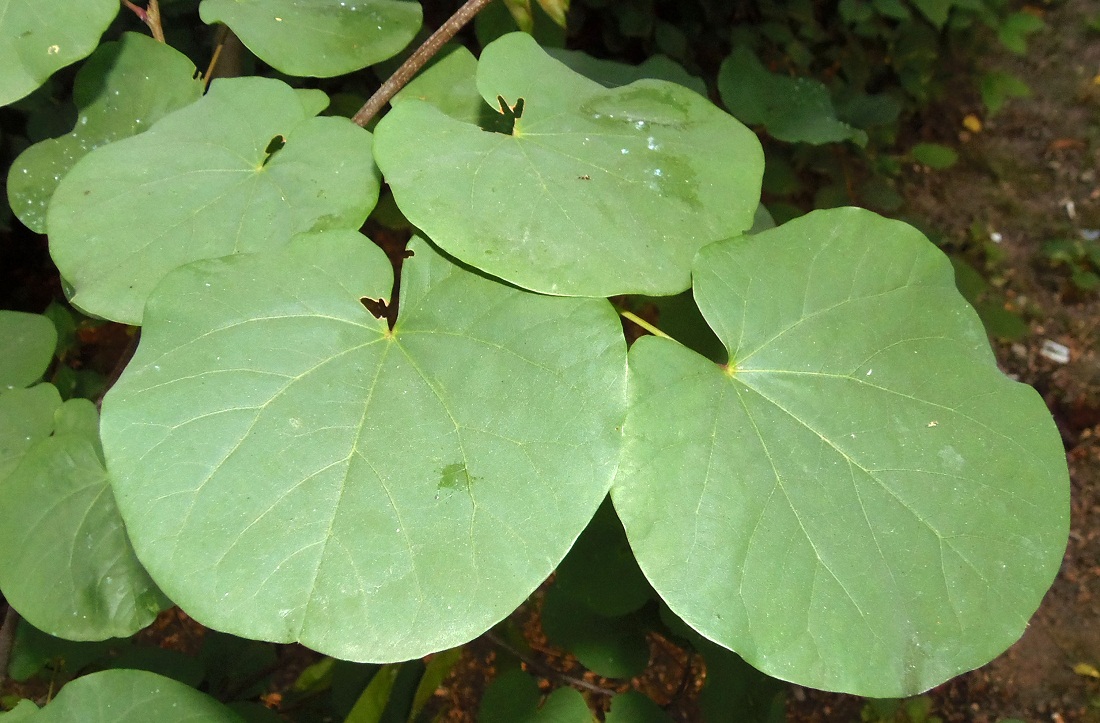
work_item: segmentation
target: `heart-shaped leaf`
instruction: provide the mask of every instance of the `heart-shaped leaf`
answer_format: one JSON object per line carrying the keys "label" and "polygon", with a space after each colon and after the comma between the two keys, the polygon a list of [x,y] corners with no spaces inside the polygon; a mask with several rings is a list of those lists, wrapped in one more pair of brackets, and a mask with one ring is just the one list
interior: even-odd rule
{"label": "heart-shaped leaf", "polygon": [[78,678],[66,684],[52,701],[28,720],[32,723],[148,723],[153,720],[162,723],[191,723],[195,721],[206,723],[243,723],[243,719],[234,712],[214,699],[184,684],[157,674],[139,670],[106,670]]}
{"label": "heart-shaped leaf", "polygon": [[117,0],[85,0],[75,3],[70,0],[4,0],[0,5],[0,83],[0,106],[9,104],[28,94],[44,83],[55,71],[85,57],[95,49],[100,37],[117,14],[119,7]]}
{"label": "heart-shaped leaf", "polygon": [[148,301],[148,321],[136,356],[104,401],[103,439],[116,496],[139,556],[168,595],[200,622],[236,634],[275,641],[297,641],[339,658],[376,662],[406,660],[462,643],[486,630],[514,609],[558,564],[603,499],[617,463],[625,405],[625,355],[620,323],[607,301],[541,297],[499,284],[457,267],[417,239],[404,265],[399,312],[394,329],[366,311],[359,298],[387,299],[393,274],[383,253],[357,233],[336,232],[301,237],[281,250],[200,262],[170,273]]}
{"label": "heart-shaped leaf", "polygon": [[396,55],[410,42],[421,26],[422,12],[419,3],[402,0],[203,0],[200,6],[200,16],[208,24],[219,22],[229,26],[254,55],[283,73],[296,76],[330,77],[350,73]]}
{"label": "heart-shaped leaf", "polygon": [[279,81],[259,78],[217,80],[203,99],[162,119],[146,133],[99,148],[80,161],[61,182],[48,209],[51,252],[63,276],[76,287],[72,302],[93,314],[127,323],[140,324],[146,296],[167,271],[197,259],[280,247],[295,233],[315,229],[360,227],[378,197],[378,176],[370,155],[370,134],[343,118],[313,117],[328,102],[320,91],[296,91]]}
{"label": "heart-shaped leaf", "polygon": [[22,222],[37,233],[46,233],[46,207],[60,180],[79,159],[99,146],[141,133],[165,115],[197,100],[202,95],[203,81],[195,77],[195,67],[187,57],[165,44],[135,33],[125,33],[120,41],[102,44],[82,67],[75,80],[72,97],[80,110],[76,125],[69,134],[37,143],[26,150],[14,161],[8,176],[8,196],[11,207]]}
{"label": "heart-shaped leaf", "polygon": [[550,294],[602,296],[632,292],[660,295],[679,292],[690,286],[690,262],[697,249],[711,241],[738,234],[751,226],[759,195],[764,158],[757,139],[748,129],[692,91],[664,81],[645,80],[608,90],[549,57],[528,35],[514,32],[486,47],[477,67],[477,85],[484,100],[516,121],[511,134],[484,132],[479,126],[451,118],[430,104],[411,100],[395,106],[376,128],[375,156],[404,215],[444,249],[473,266],[523,287]]}
{"label": "heart-shaped leaf", "polygon": [[0,588],[11,605],[39,630],[72,640],[96,640],[128,636],[148,625],[167,604],[134,556],[108,484],[98,447],[97,414],[92,402],[76,398],[59,407],[53,435],[34,444],[21,459],[17,467],[0,484]]}
{"label": "heart-shaped leaf", "polygon": [[640,565],[658,593],[689,625],[770,675],[809,686],[879,697],[909,696],[990,660],[1019,637],[1059,567],[1068,531],[1068,477],[1059,434],[1036,391],[999,373],[978,317],[957,293],[948,259],[911,227],[859,209],[822,210],[754,236],[720,242],[702,249],[694,265],[696,299],[704,316],[728,348],[730,363],[722,367],[669,340],[645,336],[630,351],[631,408],[625,429],[624,462],[611,494]]}

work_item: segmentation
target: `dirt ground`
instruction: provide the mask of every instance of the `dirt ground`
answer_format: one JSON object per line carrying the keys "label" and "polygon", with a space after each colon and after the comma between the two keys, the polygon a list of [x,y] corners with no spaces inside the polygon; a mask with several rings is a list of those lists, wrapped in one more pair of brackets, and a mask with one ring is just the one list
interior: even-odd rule
{"label": "dirt ground", "polygon": [[[1036,8],[1049,27],[1033,39],[1025,59],[1006,53],[985,59],[986,67],[1006,69],[1024,80],[1032,89],[1032,97],[1011,101],[976,133],[963,129],[965,115],[980,112],[978,104],[946,109],[946,118],[929,124],[922,140],[946,143],[958,149],[961,161],[946,172],[914,169],[903,178],[899,189],[906,200],[904,213],[940,234],[945,248],[967,256],[1003,295],[1007,308],[1026,318],[1031,333],[1018,341],[998,343],[997,350],[1003,369],[1038,388],[1052,409],[1066,444],[1072,483],[1071,534],[1061,571],[1022,639],[999,658],[932,691],[932,714],[949,721],[990,722],[1013,718],[1029,721],[1100,721],[1100,680],[1089,673],[1100,667],[1100,291],[1083,292],[1071,282],[1068,269],[1055,267],[1043,250],[1048,241],[1086,236],[1100,228],[1100,31],[1086,27],[1100,17],[1100,4],[1094,0],[1070,0],[1052,7]],[[861,703],[843,697],[796,690],[790,707],[791,719],[806,721],[857,721]],[[1068,363],[1052,360],[1041,351],[1050,340],[1069,348]]]}

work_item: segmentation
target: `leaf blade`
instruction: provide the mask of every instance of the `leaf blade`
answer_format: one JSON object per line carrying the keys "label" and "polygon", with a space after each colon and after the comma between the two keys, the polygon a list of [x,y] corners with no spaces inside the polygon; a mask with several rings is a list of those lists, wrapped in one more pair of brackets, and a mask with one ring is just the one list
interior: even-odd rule
{"label": "leaf blade", "polygon": [[911,695],[990,659],[1018,637],[1057,569],[1068,523],[1066,477],[1059,437],[1035,391],[1008,380],[997,370],[979,321],[954,290],[950,263],[915,230],[854,208],[816,213],[758,235],[704,248],[696,263],[696,295],[701,311],[730,350],[730,367],[719,367],[666,340],[642,338],[630,352],[632,400],[622,472],[611,493],[641,566],[669,606],[706,637],[725,645],[768,674],[815,687],[879,696]]}
{"label": "leaf blade", "polygon": [[[613,475],[625,398],[625,360],[620,325],[607,302],[541,298],[488,281],[455,266],[419,241],[405,264],[398,319],[393,331],[365,311],[358,298],[386,298],[391,271],[381,251],[353,232],[301,237],[281,251],[207,261],[173,272],[149,302],[151,320],[134,360],[104,401],[104,444],[120,506],[140,556],[163,589],[193,616],[230,632],[274,640],[296,640],[345,659],[379,662],[411,659],[467,641],[504,617],[550,573],[597,508]],[[364,634],[360,620],[377,620]]]}
{"label": "leaf blade", "polygon": [[396,55],[413,39],[421,24],[422,12],[419,4],[394,0],[315,0],[305,3],[294,0],[203,0],[199,8],[201,19],[209,25],[220,22],[230,27],[250,50],[263,60],[284,73],[296,76],[329,77],[347,74]]}
{"label": "leaf blade", "polygon": [[397,105],[376,128],[375,155],[405,216],[436,243],[465,262],[522,287],[554,295],[605,296],[623,293],[672,294],[690,286],[690,257],[707,242],[739,233],[751,226],[758,199],[763,165],[759,142],[749,130],[696,94],[676,84],[647,79],[609,90],[554,61],[525,34],[515,33],[495,41],[482,53],[476,82],[483,98],[496,110],[502,97],[509,108],[523,108],[512,133],[486,133],[480,127],[451,118],[428,104],[410,101]]}
{"label": "leaf blade", "polygon": [[[259,78],[216,80],[205,98],[163,118],[149,131],[95,150],[79,162],[61,182],[47,213],[51,253],[63,276],[77,287],[72,302],[98,316],[140,325],[145,298],[165,272],[194,260],[281,246],[297,232],[328,228],[359,228],[377,199],[379,181],[370,154],[371,135],[342,118],[313,117],[324,105],[323,93],[295,91],[279,81]],[[280,137],[286,145],[273,154],[267,150]]]}

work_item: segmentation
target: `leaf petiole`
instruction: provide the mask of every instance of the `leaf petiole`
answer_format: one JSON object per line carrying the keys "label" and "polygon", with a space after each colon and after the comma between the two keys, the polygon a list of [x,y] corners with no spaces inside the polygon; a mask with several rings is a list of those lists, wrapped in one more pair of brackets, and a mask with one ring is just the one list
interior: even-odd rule
{"label": "leaf petiole", "polygon": [[668,339],[673,339],[667,334],[635,314],[629,311],[621,309],[617,309],[618,313],[624,318],[629,320],[639,326],[643,329],[656,336]]}

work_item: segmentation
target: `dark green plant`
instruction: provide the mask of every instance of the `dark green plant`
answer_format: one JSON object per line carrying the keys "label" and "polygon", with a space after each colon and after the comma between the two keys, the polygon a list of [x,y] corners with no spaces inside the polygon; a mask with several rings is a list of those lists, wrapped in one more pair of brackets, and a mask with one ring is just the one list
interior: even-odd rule
{"label": "dark green plant", "polygon": [[[505,33],[474,54],[456,46],[416,73],[485,2],[468,2],[350,118],[320,114],[330,100],[311,78],[343,76],[390,59],[420,31],[420,5],[392,0],[202,0],[202,20],[226,25],[275,74],[200,81],[188,57],[134,32],[99,44],[119,7],[111,0],[85,3],[80,17],[39,0],[13,0],[0,23],[0,103],[16,102],[67,64],[88,56],[73,82],[74,130],[27,147],[8,169],[8,202],[26,227],[46,234],[70,304],[90,316],[141,327],[140,342],[101,400],[62,397],[56,359],[68,315],[0,311],[0,591],[26,621],[14,660],[25,670],[85,671],[41,711],[22,702],[11,720],[264,720],[253,702],[278,656],[271,643],[299,643],[327,656],[300,674],[290,697],[351,721],[415,720],[466,642],[484,636],[513,668],[529,656],[506,619],[555,571],[542,610],[545,631],[596,673],[627,679],[643,665],[652,630],[705,658],[708,678],[698,703],[705,717],[773,718],[782,707],[777,679],[873,696],[912,695],[992,659],[1019,636],[1058,568],[1068,532],[1068,478],[1059,435],[1037,393],[999,373],[979,318],[957,291],[950,261],[914,228],[855,207],[821,210],[777,225],[759,203],[765,156],[755,133],[709,100],[671,59],[632,67],[544,49],[527,33]],[[808,81],[783,85],[806,102],[770,105],[756,86],[774,79],[753,55],[734,50],[717,81],[727,107],[796,136],[861,141],[864,133],[836,114],[831,95]],[[501,676],[485,696],[484,720],[592,719],[577,690],[558,689],[543,702],[535,683],[517,670]],[[126,640],[173,603],[207,629],[196,667],[132,653]],[[614,10],[623,38],[661,37],[668,50],[683,44],[641,3]],[[666,714],[643,696],[586,683],[591,693],[611,696],[609,720],[661,720]],[[406,247],[387,254],[360,231],[394,240],[384,226],[413,229]],[[652,331],[627,347],[621,317]],[[662,310],[657,326],[638,315],[647,304]]]}

